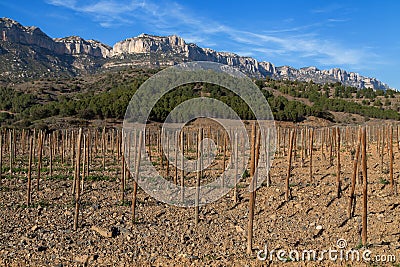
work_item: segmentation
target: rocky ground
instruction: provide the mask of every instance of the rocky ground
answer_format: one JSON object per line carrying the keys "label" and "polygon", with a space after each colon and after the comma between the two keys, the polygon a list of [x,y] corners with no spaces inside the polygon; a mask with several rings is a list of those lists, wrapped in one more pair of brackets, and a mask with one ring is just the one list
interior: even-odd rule
{"label": "rocky ground", "polygon": [[[219,200],[200,209],[200,222],[198,226],[194,226],[194,208],[180,208],[160,203],[140,189],[138,193],[138,205],[136,223],[132,223],[129,202],[122,205],[120,199],[119,167],[117,161],[109,162],[106,172],[93,166],[91,176],[87,179],[82,197],[82,215],[77,232],[72,230],[74,209],[71,192],[72,186],[71,168],[60,166],[54,170],[56,174],[49,180],[44,169],[39,191],[33,188],[33,206],[25,206],[26,190],[26,170],[22,169],[11,177],[7,175],[1,180],[0,239],[0,266],[7,266],[263,266],[267,265],[280,266],[398,266],[400,262],[400,199],[389,192],[388,155],[385,154],[384,166],[381,173],[380,162],[373,143],[368,150],[368,237],[369,249],[372,253],[370,262],[338,260],[324,260],[291,262],[288,254],[290,250],[300,251],[300,257],[303,250],[322,250],[337,249],[339,239],[346,239],[347,244],[343,251],[353,250],[361,253],[366,250],[360,244],[361,218],[361,184],[356,187],[357,200],[354,218],[347,220],[347,207],[352,164],[350,153],[344,148],[342,154],[343,197],[336,199],[336,166],[331,166],[319,150],[314,150],[314,184],[309,183],[309,159],[305,160],[303,168],[297,152],[290,183],[293,198],[287,203],[284,199],[284,181],[287,169],[287,157],[277,153],[272,169],[272,185],[268,187],[264,185],[257,191],[257,199],[254,228],[254,247],[252,255],[246,255],[248,212],[248,180],[239,182],[240,201],[235,204],[230,193]],[[271,262],[257,259],[257,253],[266,247],[276,251]],[[396,262],[382,263],[377,261],[376,255],[387,256],[396,255]],[[284,264],[276,257],[279,250],[287,251],[283,258],[290,260]],[[129,180],[125,198],[130,200],[132,180]],[[398,179],[400,165],[395,161],[395,179]],[[101,166],[101,158],[97,158],[97,166]],[[395,148],[395,159],[400,153]]]}

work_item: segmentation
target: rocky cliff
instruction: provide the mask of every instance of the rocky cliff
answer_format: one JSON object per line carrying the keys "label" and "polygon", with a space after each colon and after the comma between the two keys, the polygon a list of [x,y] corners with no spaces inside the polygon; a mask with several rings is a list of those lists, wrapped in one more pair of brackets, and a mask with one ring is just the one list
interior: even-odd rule
{"label": "rocky cliff", "polygon": [[55,38],[54,41],[63,48],[60,50],[65,54],[77,55],[82,54],[90,55],[96,57],[101,57],[105,58],[109,56],[112,50],[112,48],[98,41],[94,40],[84,40],[83,38],[76,36],[70,36],[72,37],[60,38]]}
{"label": "rocky cliff", "polygon": [[56,54],[60,55],[67,54],[72,55],[83,54],[98,57],[107,57],[110,53],[112,48],[97,41],[91,40],[87,41],[79,37],[75,36],[63,38],[57,38],[53,39],[48,36],[37,27],[32,26],[30,27],[26,27],[15,21],[7,18],[2,18],[0,21],[0,31],[2,35],[2,41],[27,45],[35,46],[46,49]]}
{"label": "rocky cliff", "polygon": [[188,44],[181,38],[175,35],[164,37],[143,34],[136,37],[127,39],[115,44],[110,55],[113,56],[132,54],[160,53],[162,54],[173,53],[180,56],[185,60],[192,61],[210,61],[225,64],[236,67],[250,75],[256,77],[271,77],[275,79],[287,79],[292,80],[307,81],[311,80],[317,83],[336,82],[340,82],[346,85],[361,88],[386,89],[390,87],[374,78],[364,77],[357,73],[347,71],[337,68],[326,70],[320,70],[315,67],[308,67],[297,69],[287,66],[276,67],[271,62],[259,62],[255,59],[250,57],[243,57],[233,53],[220,52],[207,48],[202,48],[194,44]]}
{"label": "rocky cliff", "polygon": [[[108,68],[145,65],[150,66],[166,66],[188,61],[211,61],[233,66],[253,77],[261,78],[270,77],[274,79],[284,79],[306,81],[312,80],[317,83],[340,82],[346,85],[361,88],[388,89],[388,85],[374,78],[365,77],[355,73],[336,68],[328,70],[320,70],[315,67],[309,67],[298,69],[287,66],[276,67],[271,62],[259,62],[255,59],[250,57],[243,57],[233,53],[220,52],[207,48],[202,48],[192,43],[186,43],[181,37],[174,35],[164,37],[144,34],[118,42],[112,47],[93,40],[85,40],[77,36],[52,39],[36,27],[26,27],[15,21],[7,18],[1,18],[0,25],[1,40],[0,45],[0,56],[9,52],[14,53],[14,59],[9,61],[20,60],[18,52],[24,45],[24,49],[31,50],[30,54],[45,54],[45,58],[56,57],[56,60],[49,60],[53,62],[62,62],[64,67],[71,73],[77,73],[81,70],[90,71],[95,71],[100,68]],[[20,48],[9,49],[14,43]],[[0,70],[7,69],[7,65]]]}
{"label": "rocky cliff", "polygon": [[166,37],[154,36],[145,34],[141,34],[141,35],[118,42],[114,45],[111,54],[113,56],[117,56],[121,54],[149,53],[152,52],[173,52],[178,54],[187,52],[187,46],[183,39],[175,35],[170,36]]}

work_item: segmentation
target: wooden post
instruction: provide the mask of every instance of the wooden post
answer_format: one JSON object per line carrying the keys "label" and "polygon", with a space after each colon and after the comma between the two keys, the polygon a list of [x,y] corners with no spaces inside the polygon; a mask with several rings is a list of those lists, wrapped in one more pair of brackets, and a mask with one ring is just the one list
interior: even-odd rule
{"label": "wooden post", "polygon": [[[238,191],[237,187],[238,179],[238,169],[239,165],[238,156],[238,148],[239,150],[238,143],[238,134],[235,130],[234,138],[235,138],[234,142],[235,142],[234,146],[234,150],[235,170],[235,176],[234,185],[235,183],[234,190],[234,194],[233,199],[234,197],[234,202],[237,203],[238,199],[238,195],[237,197]],[[210,157],[209,155],[208,158]],[[210,136],[209,137],[210,139]]]}
{"label": "wooden post", "polygon": [[355,157],[353,163],[353,172],[351,184],[351,188],[350,192],[348,208],[347,212],[349,220],[352,217],[353,205],[355,202],[355,194],[354,196],[356,181],[358,170],[358,164],[360,151],[361,145],[362,132],[361,127],[359,130],[358,145],[357,145]]}
{"label": "wooden post", "polygon": [[340,178],[341,172],[341,168],[340,151],[341,139],[340,134],[340,130],[338,126],[336,129],[337,145],[336,144],[337,155],[337,174],[336,178],[337,182],[337,198],[340,198],[341,194],[341,176]]}
{"label": "wooden post", "polygon": [[184,132],[182,127],[180,135],[181,154],[181,182],[180,180],[181,188],[181,201],[184,202],[184,167]]}
{"label": "wooden post", "polygon": [[61,163],[64,164],[65,146],[65,134],[66,130],[61,130]]}
{"label": "wooden post", "polygon": [[157,140],[159,153],[160,157],[161,165],[161,170],[165,169],[164,168],[164,152],[162,146],[161,137],[163,133],[161,130],[160,130],[158,134],[158,140]]}
{"label": "wooden post", "polygon": [[[255,187],[254,188],[254,195],[256,195],[256,193],[257,187],[256,189],[257,183],[257,179],[258,175],[257,174],[257,170],[259,159],[260,152],[259,154],[260,149],[261,135],[261,130],[257,130],[259,131],[256,131],[256,137],[255,154],[254,172],[254,174],[253,183]],[[255,196],[254,197],[255,199]]]}
{"label": "wooden post", "polygon": [[[286,133],[288,132],[287,129],[287,128],[282,129],[284,130],[283,133],[283,156],[286,156]],[[289,129],[289,133],[290,135],[290,131]]]}
{"label": "wooden post", "polygon": [[12,132],[13,138],[12,151],[12,155],[13,163],[15,162],[17,150],[16,144],[17,140],[16,131],[14,128]]}
{"label": "wooden post", "polygon": [[333,134],[329,128],[328,134],[329,132],[329,142],[330,146],[329,149],[330,153],[329,151],[330,155],[330,166],[333,166]]}
{"label": "wooden post", "polygon": [[[72,153],[71,158],[72,160],[75,156],[75,150],[74,133],[72,130],[71,135],[70,145],[71,155]],[[75,197],[76,193],[76,185],[77,183],[76,178],[77,180],[76,173],[76,169],[74,172],[73,189],[72,187],[73,198]],[[76,165],[72,164],[71,167],[73,166],[76,167]],[[73,162],[74,161],[70,162],[73,163]]]}
{"label": "wooden post", "polygon": [[169,175],[170,163],[170,154],[169,135],[167,132],[166,134],[167,149],[166,154],[167,152],[166,159],[166,178],[169,179]]}
{"label": "wooden post", "polygon": [[99,139],[98,132],[100,130],[96,129],[95,130],[95,135],[94,142],[95,140],[94,148],[94,152],[96,156],[98,153],[98,137]]}
{"label": "wooden post", "polygon": [[367,150],[366,137],[366,128],[364,127],[362,131],[362,163],[363,183],[363,203],[362,224],[362,243],[365,248],[367,245],[367,185],[368,181],[367,176],[367,153],[366,148]]}
{"label": "wooden post", "polygon": [[247,135],[246,131],[242,131],[241,146],[241,152],[243,156],[242,165],[242,169],[245,170],[246,166],[246,160],[245,151],[246,147],[245,149],[246,144],[245,139],[246,141],[245,136]]}
{"label": "wooden post", "polygon": [[324,152],[324,148],[325,136],[325,129],[322,129],[321,132],[321,148],[320,146],[321,155],[323,156],[324,160],[326,160],[326,156]]}
{"label": "wooden post", "polygon": [[26,138],[26,133],[25,129],[22,129],[21,138],[22,156],[23,155],[25,155]]}
{"label": "wooden post", "polygon": [[312,128],[310,128],[310,158],[309,171],[310,179],[310,183],[313,183],[314,179],[313,178],[313,150],[314,134],[314,129]]}
{"label": "wooden post", "polygon": [[175,145],[176,143],[175,152],[175,167],[174,180],[174,184],[177,185],[178,183],[178,157],[179,143],[178,138],[179,140],[178,136],[179,134],[177,131],[175,134]]}
{"label": "wooden post", "polygon": [[80,204],[80,166],[81,148],[82,132],[82,128],[80,128],[79,131],[77,143],[76,163],[75,172],[76,179],[76,183],[75,187],[76,189],[75,204],[75,208],[74,221],[73,230],[76,231],[78,227],[79,212]]}
{"label": "wooden post", "polygon": [[288,160],[288,167],[286,179],[285,184],[285,200],[288,201],[289,201],[290,197],[290,189],[289,182],[291,174],[292,155],[293,147],[293,142],[295,131],[295,129],[292,129],[290,133],[289,147]]}
{"label": "wooden post", "polygon": [[102,134],[102,161],[103,171],[105,171],[105,166],[106,150],[106,135],[105,133],[106,129],[104,126]]}
{"label": "wooden post", "polygon": [[306,126],[304,130],[304,147],[305,157],[306,159],[309,155],[310,136],[310,129]]}
{"label": "wooden post", "polygon": [[382,151],[380,150],[381,136],[381,132],[379,128],[377,129],[375,129],[377,135],[376,146],[376,154],[378,154],[379,156],[379,151]]}
{"label": "wooden post", "polygon": [[[211,151],[211,141],[210,141],[208,142],[207,157],[207,164],[210,165],[211,161],[211,155],[210,157]],[[211,132],[211,126],[209,126],[208,131],[208,138],[211,140],[212,139]]]}
{"label": "wooden post", "polygon": [[295,133],[293,143],[293,160],[296,161],[297,161],[297,128],[295,128]]}
{"label": "wooden post", "polygon": [[271,171],[270,158],[270,139],[271,133],[270,135],[270,130],[271,129],[267,128],[267,131],[265,143],[265,151],[266,161],[267,171],[268,171],[266,180],[267,186],[268,187],[270,187],[272,182],[271,179],[271,174],[270,169]]}
{"label": "wooden post", "polygon": [[41,171],[42,161],[43,143],[44,136],[42,131],[40,131],[39,136],[38,144],[39,148],[38,153],[38,170],[37,179],[36,188],[38,192],[39,190],[39,181],[41,177]]}
{"label": "wooden post", "polygon": [[[120,142],[121,138],[119,134],[118,135],[119,131],[118,129],[112,129],[111,136],[111,154],[113,155],[113,159],[114,163],[117,159],[119,159],[120,154],[120,150],[121,148],[119,144],[120,144]],[[116,155],[114,154],[115,148],[116,146]],[[122,129],[120,133],[122,134]],[[117,133],[115,133],[116,131]]]}
{"label": "wooden post", "polygon": [[84,188],[84,182],[86,174],[86,159],[87,155],[86,148],[87,144],[86,143],[86,136],[87,135],[83,134],[83,153],[82,168],[82,172],[81,187],[81,191],[83,194]]}
{"label": "wooden post", "polygon": [[49,177],[51,178],[53,175],[53,147],[54,147],[53,143],[54,141],[52,137],[52,134],[50,134],[49,137],[49,161],[50,159],[49,166],[50,164],[49,169]]}
{"label": "wooden post", "polygon": [[252,248],[253,230],[255,202],[255,196],[254,192],[256,185],[254,185],[255,160],[256,132],[256,126],[254,123],[252,126],[251,135],[250,168],[250,182],[249,203],[249,218],[248,225],[247,254],[251,255],[252,253]]}
{"label": "wooden post", "polygon": [[0,129],[0,182],[2,178],[2,173],[3,157],[3,133]]}
{"label": "wooden post", "polygon": [[399,125],[397,125],[396,130],[397,128],[396,133],[396,140],[398,152],[400,152],[399,136]]}
{"label": "wooden post", "polygon": [[28,177],[27,194],[27,206],[30,206],[31,202],[31,185],[32,187],[31,176],[32,161],[33,151],[33,137],[30,137],[29,155],[28,170]]}
{"label": "wooden post", "polygon": [[201,127],[198,131],[197,150],[197,158],[198,156],[197,165],[197,172],[196,187],[195,206],[195,225],[197,226],[199,222],[199,208],[200,202],[199,204],[200,196],[200,184],[202,173],[202,149],[203,151],[202,144],[203,134],[203,130]]}
{"label": "wooden post", "polygon": [[227,139],[226,133],[224,133],[223,138],[223,163],[221,181],[221,187],[224,188],[225,186],[225,175],[226,161]]}
{"label": "wooden post", "polygon": [[124,145],[122,145],[121,158],[121,203],[123,206],[124,202],[125,184],[125,164]]}
{"label": "wooden post", "polygon": [[148,147],[149,154],[149,158],[151,162],[152,160],[152,135],[149,129],[148,137],[149,149]]}
{"label": "wooden post", "polygon": [[13,151],[12,146],[12,131],[8,131],[9,133],[9,168],[10,168],[9,172],[12,177],[13,171],[13,160],[12,149]]}
{"label": "wooden post", "polygon": [[[130,166],[131,158],[131,147],[132,138],[131,140],[132,135],[130,131],[129,130],[127,134],[126,132],[127,145],[125,146],[127,158],[126,157],[125,168],[125,176],[124,181],[125,179],[125,183],[124,187],[126,188],[129,180],[131,178],[131,174],[129,166]],[[127,163],[129,164],[126,164]]]}
{"label": "wooden post", "polygon": [[300,133],[300,137],[301,151],[301,167],[304,167],[304,153],[305,155],[304,151],[305,147],[304,146],[304,128],[302,128]]}
{"label": "wooden post", "polygon": [[75,139],[76,139],[74,131],[72,131],[71,134],[70,142],[71,158],[70,157],[71,163],[71,167],[74,166],[75,166],[74,161],[76,152],[75,149],[76,149],[75,147],[76,143],[75,145]]}
{"label": "wooden post", "polygon": [[381,160],[381,173],[383,173],[383,167],[384,157],[385,141],[385,127],[383,127],[382,132],[382,137],[381,152],[380,156]]}
{"label": "wooden post", "polygon": [[135,168],[135,178],[133,181],[133,185],[132,204],[131,208],[132,212],[132,223],[135,223],[136,213],[136,209],[137,189],[137,182],[139,179],[140,164],[141,158],[141,151],[143,144],[143,134],[145,134],[141,131],[139,131],[139,145],[137,149],[136,163]]}
{"label": "wooden post", "polygon": [[393,173],[393,130],[392,125],[390,128],[389,126],[390,134],[390,139],[389,137],[390,142],[389,146],[390,152],[390,183],[391,193],[394,194],[395,190],[394,178]]}
{"label": "wooden post", "polygon": [[91,144],[92,146],[91,137],[91,131],[89,128],[88,132],[87,143],[87,155],[86,160],[87,164],[86,169],[86,177],[89,177],[90,172],[90,168],[91,152]]}

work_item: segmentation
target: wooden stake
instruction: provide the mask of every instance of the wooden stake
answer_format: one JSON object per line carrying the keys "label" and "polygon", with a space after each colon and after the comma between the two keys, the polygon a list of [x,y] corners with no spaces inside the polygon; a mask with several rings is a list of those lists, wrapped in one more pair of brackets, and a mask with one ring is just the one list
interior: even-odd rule
{"label": "wooden stake", "polygon": [[176,145],[175,150],[175,167],[174,180],[174,184],[177,185],[178,183],[178,153],[179,143],[178,138],[179,140],[178,136],[179,134],[177,131],[175,134],[175,141]]}
{"label": "wooden stake", "polygon": [[87,155],[86,150],[86,136],[87,135],[83,134],[83,156],[82,167],[82,171],[81,188],[81,193],[83,193],[84,189],[84,182],[86,174],[86,159]]}
{"label": "wooden stake", "polygon": [[285,189],[286,187],[285,194],[285,199],[287,202],[291,198],[290,195],[290,189],[289,182],[291,174],[292,155],[293,147],[293,142],[295,131],[295,129],[292,129],[290,133],[289,147],[288,160],[288,167],[286,179],[285,184]]}
{"label": "wooden stake", "polygon": [[32,184],[31,179],[32,159],[33,153],[33,137],[30,138],[29,154],[28,171],[28,177],[27,194],[27,206],[30,206],[31,202],[31,188]]}
{"label": "wooden stake", "polygon": [[224,188],[225,186],[225,171],[226,165],[227,143],[227,137],[225,133],[224,132],[223,139],[223,163],[221,181],[221,187]]}
{"label": "wooden stake", "polygon": [[87,143],[87,152],[86,157],[87,155],[86,163],[87,161],[86,172],[86,177],[89,177],[90,172],[90,168],[91,152],[91,144],[92,146],[91,137],[91,132],[90,128],[88,132]]}
{"label": "wooden stake", "polygon": [[382,138],[381,153],[380,155],[381,159],[381,173],[383,173],[383,167],[384,157],[385,141],[385,127],[383,127],[382,132]]}
{"label": "wooden stake", "polygon": [[105,167],[106,151],[106,135],[105,133],[106,129],[104,126],[102,134],[102,157],[103,155],[102,159],[103,159],[102,161],[103,171],[105,171]]}
{"label": "wooden stake", "polygon": [[389,128],[390,132],[390,142],[389,146],[390,150],[390,185],[391,193],[394,194],[395,190],[394,178],[393,173],[393,130],[392,126]]}
{"label": "wooden stake", "polygon": [[125,159],[124,150],[124,146],[122,146],[121,157],[121,203],[123,206],[124,202],[125,186]]}
{"label": "wooden stake", "polygon": [[137,189],[137,181],[139,180],[139,176],[141,157],[141,152],[143,144],[143,133],[141,130],[139,133],[139,145],[137,149],[136,163],[135,168],[135,178],[133,182],[133,186],[132,203],[131,209],[132,211],[132,223],[135,223],[136,213],[136,209]]}
{"label": "wooden stake", "polygon": [[310,179],[310,183],[313,183],[314,179],[313,178],[313,150],[314,134],[314,130],[312,127],[310,130],[310,158],[309,171]]}
{"label": "wooden stake", "polygon": [[184,133],[182,128],[181,130],[180,137],[181,143],[180,141],[181,149],[181,182],[180,180],[181,188],[181,201],[184,202],[184,168]]}
{"label": "wooden stake", "polygon": [[358,140],[358,145],[357,145],[355,157],[353,163],[353,173],[352,177],[350,194],[349,198],[349,202],[347,212],[349,220],[352,216],[353,207],[355,203],[355,194],[354,196],[356,181],[358,170],[358,164],[360,152],[361,145],[362,131],[360,127],[359,131]]}
{"label": "wooden stake", "polygon": [[365,248],[367,245],[367,186],[368,182],[367,175],[367,153],[366,148],[367,150],[366,137],[366,128],[364,127],[362,131],[362,163],[363,183],[363,203],[362,224],[362,243]]}
{"label": "wooden stake", "polygon": [[199,204],[200,196],[200,184],[202,173],[202,153],[203,149],[202,146],[203,134],[203,130],[201,127],[198,131],[197,150],[197,158],[198,156],[197,165],[197,172],[196,187],[195,206],[195,225],[197,226],[199,222],[199,208],[200,202]]}
{"label": "wooden stake", "polygon": [[61,133],[61,163],[64,164],[65,148],[65,134],[66,130],[62,130]]}
{"label": "wooden stake", "polygon": [[39,136],[38,147],[39,145],[38,156],[38,170],[37,179],[36,188],[38,192],[39,190],[39,181],[41,177],[41,171],[42,161],[43,143],[43,133],[44,132],[40,131]]}
{"label": "wooden stake", "polygon": [[336,178],[337,186],[337,198],[340,198],[341,194],[341,176],[340,178],[341,172],[341,168],[340,151],[341,139],[340,134],[340,130],[337,126],[336,131],[337,143],[336,147],[337,155],[337,174]]}
{"label": "wooden stake", "polygon": [[[75,150],[74,133],[72,130],[71,134],[71,138],[70,142],[71,142],[70,146],[71,154],[71,158],[72,160],[75,156]],[[72,187],[73,198],[75,197],[76,193],[76,185],[77,183],[76,178],[77,180],[76,173],[76,169],[75,169],[74,173],[73,188]],[[71,163],[73,163],[73,161],[70,163],[72,164],[71,167],[74,166],[76,168],[76,165]]]}
{"label": "wooden stake", "polygon": [[330,129],[329,128],[328,134],[329,132],[329,145],[330,145],[329,149],[330,153],[329,151],[330,155],[330,166],[333,166],[333,135]]}
{"label": "wooden stake", "polygon": [[256,185],[254,185],[254,180],[255,164],[255,160],[256,132],[256,126],[254,123],[252,126],[251,135],[250,168],[250,182],[249,203],[249,214],[248,229],[247,250],[247,254],[251,255],[252,253],[252,248],[253,230],[255,202],[255,196],[254,192]]}
{"label": "wooden stake", "polygon": [[2,170],[3,160],[3,133],[0,129],[0,182],[2,178],[2,172],[3,168]]}
{"label": "wooden stake", "polygon": [[80,204],[80,164],[81,150],[82,132],[82,128],[79,129],[77,144],[76,163],[75,173],[76,179],[76,183],[75,187],[76,189],[75,204],[75,208],[74,223],[73,230],[76,231],[78,227],[79,212]]}
{"label": "wooden stake", "polygon": [[[235,183],[234,190],[234,194],[233,199],[234,197],[234,202],[237,203],[238,199],[238,192],[237,185],[239,177],[238,176],[238,169],[239,165],[238,154],[239,147],[238,146],[238,134],[235,130],[235,132],[234,139],[235,137],[234,151],[235,169],[235,176],[234,185]],[[209,155],[208,158],[210,157]],[[210,139],[210,136],[209,137]]]}
{"label": "wooden stake", "polygon": [[9,131],[9,168],[10,168],[9,172],[12,177],[13,171],[13,163],[12,146],[12,133],[13,132]]}
{"label": "wooden stake", "polygon": [[321,132],[321,148],[320,146],[321,153],[322,157],[323,155],[324,160],[326,160],[326,156],[324,152],[324,148],[325,136],[325,129],[322,129]]}
{"label": "wooden stake", "polygon": [[400,148],[399,137],[399,125],[397,125],[396,130],[397,128],[396,133],[396,140],[398,152],[400,152]]}
{"label": "wooden stake", "polygon": [[[76,152],[75,149],[75,144],[76,146],[75,141],[76,137],[75,136],[74,131],[71,132],[70,144],[70,148],[71,154],[70,152],[71,158],[70,157],[71,163],[71,167],[74,166],[75,166],[74,161]],[[75,195],[75,190],[74,193]]]}
{"label": "wooden stake", "polygon": [[169,175],[170,163],[170,154],[169,135],[167,132],[166,134],[167,149],[166,154],[167,152],[166,159],[166,178],[169,179]]}
{"label": "wooden stake", "polygon": [[304,149],[305,149],[304,144],[304,128],[302,128],[300,133],[300,137],[301,151],[301,167],[304,167],[304,154],[305,156]]}
{"label": "wooden stake", "polygon": [[53,175],[53,149],[54,145],[53,142],[52,134],[50,134],[49,137],[49,161],[50,159],[49,166],[49,177],[51,178]]}

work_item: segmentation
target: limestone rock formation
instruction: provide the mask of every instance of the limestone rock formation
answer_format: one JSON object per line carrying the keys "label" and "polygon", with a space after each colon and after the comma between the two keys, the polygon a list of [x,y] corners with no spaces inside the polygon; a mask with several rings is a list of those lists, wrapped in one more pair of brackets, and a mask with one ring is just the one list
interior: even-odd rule
{"label": "limestone rock formation", "polygon": [[[182,62],[193,61],[211,61],[235,67],[252,77],[262,78],[269,77],[276,79],[283,79],[305,81],[313,81],[317,83],[339,82],[345,85],[361,88],[386,89],[390,87],[375,78],[361,76],[360,74],[336,68],[325,70],[320,70],[315,67],[307,67],[298,69],[288,66],[282,66],[278,67],[269,62],[259,62],[254,58],[240,56],[236,54],[227,52],[220,52],[207,48],[202,48],[192,43],[186,43],[181,37],[174,35],[164,37],[144,34],[118,42],[111,47],[94,40],[86,40],[77,36],[53,39],[48,36],[37,27],[27,27],[9,18],[0,18],[0,56],[6,54],[10,45],[15,44],[13,60],[9,58],[7,62],[25,62],[20,57],[27,53],[17,53],[21,46],[27,46],[31,55],[35,55],[35,59],[40,64],[42,59],[49,60],[43,67],[52,69],[51,65],[61,64],[68,73],[77,73],[82,70],[92,72],[100,68],[106,69],[115,67],[138,66],[144,65],[152,67],[168,66]],[[16,68],[4,66],[1,70],[6,70],[1,76],[9,70]],[[64,56],[71,56],[67,61]],[[45,53],[39,49],[46,49]],[[50,61],[49,57],[56,57]]]}
{"label": "limestone rock formation", "polygon": [[62,52],[66,54],[77,55],[81,54],[85,54],[90,55],[96,57],[101,57],[105,58],[109,56],[112,49],[111,47],[101,43],[101,42],[94,40],[84,40],[83,38],[76,36],[70,36],[72,37],[60,38],[55,38],[54,41],[62,47],[64,48]]}

